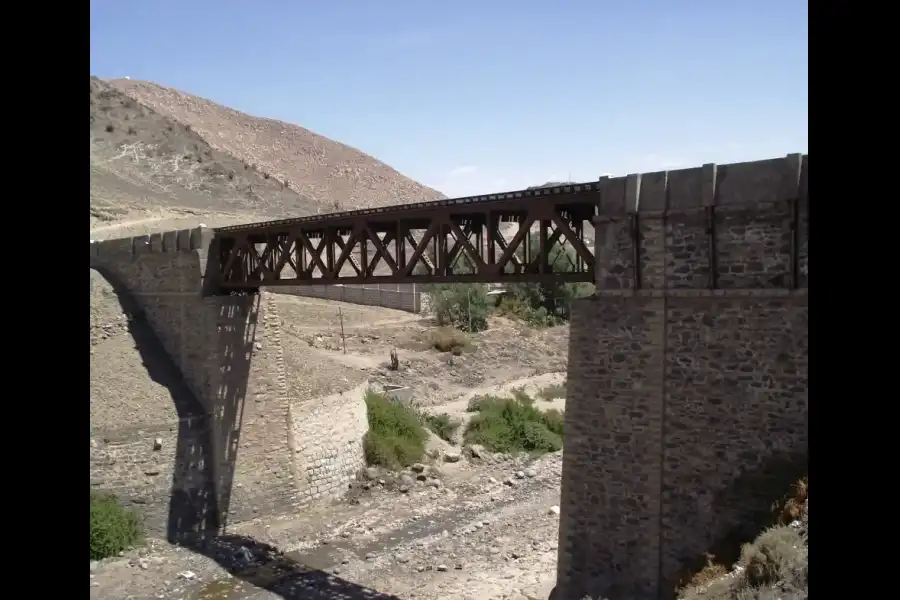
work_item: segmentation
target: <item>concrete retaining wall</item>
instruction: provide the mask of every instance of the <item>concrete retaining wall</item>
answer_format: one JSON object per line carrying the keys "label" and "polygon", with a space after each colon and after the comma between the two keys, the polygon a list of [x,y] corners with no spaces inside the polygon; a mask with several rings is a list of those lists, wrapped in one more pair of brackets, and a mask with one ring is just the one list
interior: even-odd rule
{"label": "concrete retaining wall", "polygon": [[402,284],[350,285],[337,284],[329,285],[294,286],[273,288],[274,293],[286,294],[345,302],[363,305],[378,306],[415,313],[420,313],[423,309],[422,293],[416,290],[415,284],[408,284],[408,288]]}
{"label": "concrete retaining wall", "polygon": [[293,435],[295,479],[302,499],[312,502],[337,497],[346,492],[348,485],[365,465],[362,440],[368,430],[368,423],[365,396],[369,383],[365,382],[348,391],[292,403],[290,415]]}

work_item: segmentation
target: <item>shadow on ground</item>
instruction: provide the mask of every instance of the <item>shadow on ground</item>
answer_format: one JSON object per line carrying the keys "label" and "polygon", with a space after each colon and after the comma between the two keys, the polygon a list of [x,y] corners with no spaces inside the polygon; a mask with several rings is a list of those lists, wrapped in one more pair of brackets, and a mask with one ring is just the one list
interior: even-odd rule
{"label": "shadow on ground", "polygon": [[128,316],[128,328],[150,378],[169,389],[178,417],[178,433],[169,501],[167,522],[159,524],[168,541],[215,561],[234,576],[201,584],[187,597],[193,600],[239,600],[259,597],[263,590],[286,600],[400,600],[395,596],[381,593],[304,564],[272,546],[248,537],[225,534],[246,395],[259,306],[259,295],[221,297],[217,315],[218,347],[216,351],[221,371],[228,374],[215,384],[215,410],[210,412],[188,387],[176,365],[155,333],[141,304],[115,274],[101,265],[92,265],[111,285],[123,310]]}
{"label": "shadow on ground", "polygon": [[232,600],[255,597],[253,592],[241,591],[242,581],[286,600],[400,600],[397,596],[385,594],[364,587],[318,569],[309,567],[294,559],[272,546],[244,536],[222,535],[188,545],[188,549],[213,559],[235,577],[206,584],[191,596],[191,600]]}

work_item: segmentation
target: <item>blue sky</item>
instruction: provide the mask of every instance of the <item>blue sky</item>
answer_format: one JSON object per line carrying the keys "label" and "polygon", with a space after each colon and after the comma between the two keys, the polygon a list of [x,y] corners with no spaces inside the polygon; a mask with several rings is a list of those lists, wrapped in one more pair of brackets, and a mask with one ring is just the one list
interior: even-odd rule
{"label": "blue sky", "polygon": [[457,0],[450,2],[400,0],[305,2],[298,0],[91,0],[91,73],[103,78],[126,77],[149,80],[208,98],[246,113],[289,121],[367,152],[416,180],[454,196],[503,191],[559,179],[594,180],[597,176],[767,158],[808,150],[808,3],[800,0],[760,0],[740,3],[692,0],[556,0]]}

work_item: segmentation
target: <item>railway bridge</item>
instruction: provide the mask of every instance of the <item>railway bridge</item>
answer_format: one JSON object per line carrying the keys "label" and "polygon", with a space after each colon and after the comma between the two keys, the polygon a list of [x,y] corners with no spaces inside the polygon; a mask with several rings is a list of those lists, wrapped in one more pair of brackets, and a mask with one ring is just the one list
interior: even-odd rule
{"label": "railway bridge", "polygon": [[[178,485],[189,515],[169,516],[169,527],[223,528],[226,522],[254,518],[260,505],[278,511],[294,510],[321,497],[324,491],[310,484],[290,457],[304,451],[287,431],[298,426],[287,415],[279,321],[269,298],[259,289],[334,283],[594,282],[596,295],[576,302],[572,308],[556,597],[565,600],[601,595],[615,600],[669,597],[678,575],[707,550],[753,536],[767,519],[767,507],[808,465],[808,155],[794,154],[775,159],[605,178],[585,183],[209,229],[205,227],[91,244],[91,265],[128,290],[210,419],[212,454],[208,486]],[[554,247],[570,246],[571,264],[561,271],[549,260]],[[251,481],[251,468],[262,464],[271,477]]]}

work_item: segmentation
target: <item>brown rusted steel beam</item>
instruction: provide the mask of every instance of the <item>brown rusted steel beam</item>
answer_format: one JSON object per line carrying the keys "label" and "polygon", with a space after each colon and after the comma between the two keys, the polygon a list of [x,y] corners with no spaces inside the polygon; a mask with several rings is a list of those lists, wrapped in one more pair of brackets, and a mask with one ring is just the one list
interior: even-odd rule
{"label": "brown rusted steel beam", "polygon": [[[502,194],[472,203],[466,199],[349,213],[216,229],[220,249],[218,283],[223,291],[269,286],[344,283],[534,282],[593,281],[594,257],[583,239],[583,223],[594,215],[601,196],[595,186],[562,186],[552,193]],[[565,266],[550,262],[550,256],[557,246],[571,248],[576,259]],[[519,224],[518,231],[508,242],[499,230],[503,222]],[[537,244],[531,244],[532,227],[537,229]],[[460,266],[462,256],[466,256],[465,269]],[[375,270],[383,262],[386,268]]]}

